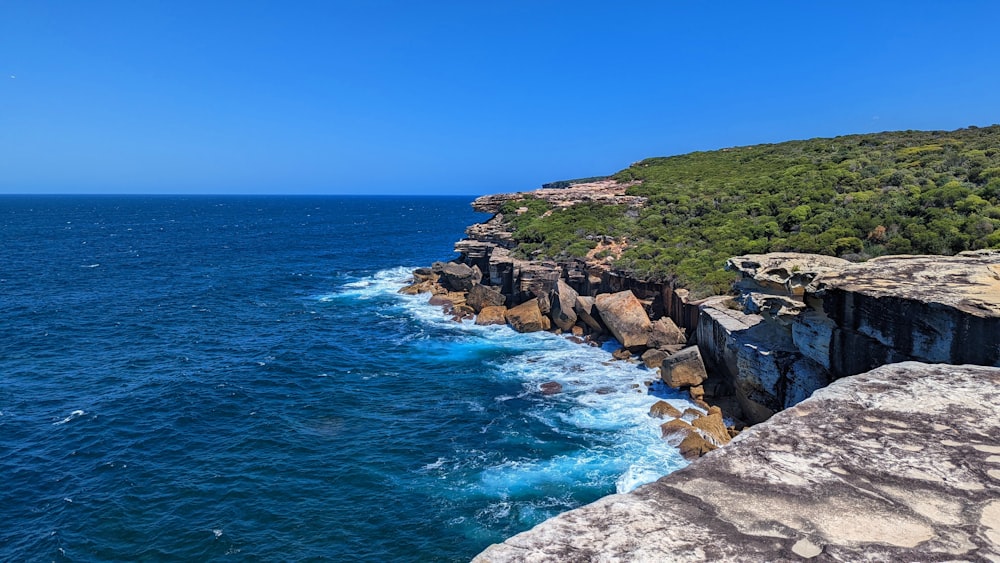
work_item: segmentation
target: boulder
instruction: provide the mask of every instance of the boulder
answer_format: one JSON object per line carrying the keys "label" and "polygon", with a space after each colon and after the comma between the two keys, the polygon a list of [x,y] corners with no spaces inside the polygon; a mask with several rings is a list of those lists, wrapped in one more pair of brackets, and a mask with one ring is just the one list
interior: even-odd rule
{"label": "boulder", "polygon": [[476,317],[475,324],[480,325],[502,325],[507,323],[506,308],[502,306],[491,306],[489,307],[484,307]]}
{"label": "boulder", "polygon": [[422,267],[414,270],[412,274],[413,280],[415,283],[427,281],[435,282],[439,280],[439,275],[433,272],[431,268]]}
{"label": "boulder", "polygon": [[713,413],[696,419],[690,424],[701,431],[703,436],[717,446],[721,446],[730,442],[730,436],[727,430],[721,414],[717,413]]}
{"label": "boulder", "polygon": [[662,437],[665,438],[681,438],[690,434],[693,433],[693,426],[687,422],[677,418],[676,418],[660,425]]}
{"label": "boulder", "polygon": [[642,354],[641,358],[645,366],[650,369],[655,369],[660,367],[665,359],[669,356],[667,353],[659,349],[651,348]]}
{"label": "boulder", "polygon": [[471,306],[476,313],[479,313],[483,308],[501,306],[505,304],[506,300],[505,296],[497,288],[480,284],[472,287],[469,291],[466,300],[467,304]]}
{"label": "boulder", "polygon": [[550,316],[554,325],[565,331],[571,331],[577,321],[577,314],[574,309],[578,297],[578,293],[561,279],[557,281],[555,290],[550,298],[551,306]]}
{"label": "boulder", "polygon": [[691,346],[665,359],[660,369],[662,381],[672,388],[700,385],[708,376],[698,347]]}
{"label": "boulder", "polygon": [[682,456],[686,459],[693,460],[698,458],[713,450],[717,449],[717,446],[708,441],[700,434],[696,431],[690,431],[684,439],[680,443],[678,447]]}
{"label": "boulder", "polygon": [[669,403],[663,400],[659,400],[651,406],[649,413],[651,417],[658,418],[664,418],[668,417],[679,418],[683,415],[678,409]]}
{"label": "boulder", "polygon": [[704,399],[705,393],[704,386],[700,385],[695,386],[691,386],[689,389],[689,394],[693,400],[700,400]]}
{"label": "boulder", "polygon": [[423,293],[435,293],[435,289],[440,287],[436,282],[428,280],[426,281],[419,281],[410,285],[405,286],[399,290],[399,294],[410,295],[415,295]]}
{"label": "boulder", "polygon": [[579,319],[593,331],[599,333],[604,332],[604,326],[600,320],[600,316],[595,306],[595,298],[590,296],[578,296],[574,306],[574,310],[577,314]]}
{"label": "boulder", "polygon": [[525,333],[546,330],[549,326],[548,319],[543,316],[538,306],[538,302],[533,299],[507,310],[506,315],[507,321],[515,331]]}
{"label": "boulder", "polygon": [[669,346],[682,345],[686,343],[686,337],[685,332],[676,325],[669,317],[664,317],[652,322],[647,345],[651,348],[656,348],[663,349]]}
{"label": "boulder", "polygon": [[613,358],[617,360],[629,360],[632,356],[631,352],[626,348],[623,347],[618,349],[612,353]]}
{"label": "boulder", "polygon": [[646,347],[651,329],[651,323],[641,303],[631,291],[626,290],[616,293],[598,295],[595,300],[595,306],[599,312],[602,320],[609,330],[624,347],[632,349]]}
{"label": "boulder", "polygon": [[432,271],[440,276],[439,281],[446,288],[452,291],[457,291],[466,292],[470,290],[482,280],[482,273],[477,266],[471,267],[463,263],[449,262],[435,262],[432,267]]}

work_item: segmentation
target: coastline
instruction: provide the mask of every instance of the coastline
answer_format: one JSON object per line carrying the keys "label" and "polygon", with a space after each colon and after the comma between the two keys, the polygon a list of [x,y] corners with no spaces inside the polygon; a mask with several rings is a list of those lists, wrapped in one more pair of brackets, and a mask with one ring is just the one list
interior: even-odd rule
{"label": "coastline", "polygon": [[[404,293],[429,293],[431,303],[442,306],[454,320],[474,318],[477,324],[507,324],[519,332],[551,331],[587,345],[612,337],[622,345],[614,357],[626,361],[642,361],[659,372],[663,384],[687,392],[699,409],[674,413],[668,406],[654,405],[649,416],[667,418],[662,427],[664,439],[676,444],[686,458],[697,461],[685,471],[716,471],[714,451],[734,440],[769,449],[767,420],[815,395],[822,396],[829,385],[881,366],[901,361],[923,361],[1000,366],[1000,293],[996,293],[1000,270],[1000,251],[966,252],[954,257],[889,256],[859,264],[823,256],[789,253],[734,257],[727,266],[740,277],[733,295],[693,300],[684,289],[631,277],[610,267],[610,260],[531,261],[513,257],[515,246],[498,207],[525,194],[480,197],[473,205],[477,210],[495,213],[490,220],[468,227],[468,238],[455,244],[459,258],[416,270]],[[547,522],[481,554],[481,561],[515,560],[526,554],[521,537],[553,540]],[[942,325],[928,333],[899,314],[929,318]],[[549,552],[539,545],[530,552],[542,560],[556,560],[570,552]],[[805,544],[781,548],[800,557],[818,547],[807,539]],[[626,496],[641,499],[649,489],[678,478],[675,473]],[[607,528],[632,533],[645,525],[633,519]],[[964,342],[972,335],[988,352],[972,352]],[[812,538],[824,546],[837,544],[837,537]],[[866,299],[881,300],[883,308],[874,312]],[[745,438],[739,432],[752,425],[760,427]],[[874,313],[882,316],[877,330],[870,327]],[[906,364],[908,371],[921,372],[921,366]],[[913,278],[924,280],[924,285],[904,283]],[[618,501],[611,496],[591,506]],[[589,506],[572,511],[592,514]],[[604,525],[586,517],[596,529]],[[975,438],[964,436],[965,443],[975,443]]]}

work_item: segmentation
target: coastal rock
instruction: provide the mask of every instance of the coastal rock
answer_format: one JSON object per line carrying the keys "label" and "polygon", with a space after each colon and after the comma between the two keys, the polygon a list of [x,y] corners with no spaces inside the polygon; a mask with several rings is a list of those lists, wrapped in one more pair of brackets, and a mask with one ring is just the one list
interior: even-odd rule
{"label": "coastal rock", "polygon": [[623,291],[612,294],[599,294],[595,300],[595,307],[599,311],[601,319],[615,337],[624,347],[632,349],[645,347],[648,341],[651,324],[645,310],[640,302],[631,291]]}
{"label": "coastal rock", "polygon": [[547,382],[540,385],[539,387],[543,395],[552,395],[560,393],[564,387],[560,383],[556,382]]}
{"label": "coastal rock", "polygon": [[416,269],[412,272],[413,282],[423,282],[428,281],[433,282],[437,282],[439,278],[439,275],[433,272],[431,268],[422,267]]}
{"label": "coastal rock", "polygon": [[696,431],[691,431],[685,437],[678,446],[679,451],[684,458],[690,460],[696,459],[719,447],[704,438],[701,434]]}
{"label": "coastal rock", "polygon": [[721,414],[717,412],[696,419],[691,423],[693,427],[701,430],[703,436],[717,447],[730,443],[730,437]]}
{"label": "coastal rock", "polygon": [[592,330],[598,333],[604,332],[604,325],[600,321],[600,316],[595,306],[595,298],[590,296],[578,296],[574,305],[574,310],[577,314],[579,319]]}
{"label": "coastal rock", "polygon": [[651,348],[642,354],[641,358],[645,366],[650,369],[655,369],[661,367],[664,360],[668,357],[667,353],[659,349]]}
{"label": "coastal rock", "polygon": [[474,286],[469,291],[465,302],[478,314],[484,307],[492,307],[503,306],[506,300],[505,296],[496,288],[479,284]]}
{"label": "coastal rock", "polygon": [[676,388],[701,384],[708,376],[698,347],[691,346],[665,359],[660,369],[662,381],[670,387]]}
{"label": "coastal rock", "polygon": [[548,329],[550,325],[547,318],[543,316],[539,308],[537,300],[533,299],[525,302],[513,308],[507,310],[506,317],[508,322],[514,330],[523,333],[542,331]]}
{"label": "coastal rock", "polygon": [[612,353],[612,357],[617,360],[629,360],[632,356],[631,352],[626,348],[623,347],[616,350]]}
{"label": "coastal rock", "polygon": [[814,254],[783,252],[747,255],[729,258],[725,269],[737,272],[741,278],[737,285],[742,289],[789,295],[803,295],[806,287],[819,275],[839,270],[850,265],[849,261],[839,258]]}
{"label": "coastal rock", "polygon": [[577,292],[562,280],[557,280],[556,288],[551,297],[551,318],[554,325],[565,331],[570,331],[577,322],[577,314],[574,309],[576,301],[579,296]]}
{"label": "coastal rock", "polygon": [[663,400],[659,400],[651,406],[649,414],[655,418],[665,418],[670,417],[675,418],[679,418],[683,415],[678,409],[669,403]]}
{"label": "coastal rock", "polygon": [[662,437],[665,439],[677,439],[679,441],[690,434],[694,433],[694,427],[689,423],[678,418],[676,418],[660,425]]}
{"label": "coastal rock", "polygon": [[440,275],[439,282],[447,289],[458,292],[467,292],[480,282],[482,278],[482,273],[478,267],[471,267],[463,263],[449,262],[435,262],[432,267],[432,272]]}
{"label": "coastal rock", "polygon": [[617,494],[555,517],[484,551],[475,561],[498,563],[513,561],[786,561],[818,554],[823,561],[990,561],[1000,559],[997,519],[1000,515],[1000,421],[995,412],[1000,400],[1000,369],[976,366],[929,365],[907,361],[836,381],[806,400],[739,434],[730,444],[699,459],[683,469],[627,494]]}
{"label": "coastal rock", "polygon": [[480,325],[502,325],[507,323],[506,307],[500,306],[489,306],[483,308],[476,317],[475,324]]}
{"label": "coastal rock", "polygon": [[1000,251],[980,251],[951,256],[887,256],[856,264],[820,276],[806,294],[805,301],[811,308],[792,325],[793,341],[803,353],[838,377],[858,373],[886,363],[902,360],[1000,366]]}
{"label": "coastal rock", "polygon": [[651,326],[647,345],[652,348],[664,349],[673,346],[686,344],[686,337],[685,332],[681,329],[670,318],[664,317],[651,322]]}

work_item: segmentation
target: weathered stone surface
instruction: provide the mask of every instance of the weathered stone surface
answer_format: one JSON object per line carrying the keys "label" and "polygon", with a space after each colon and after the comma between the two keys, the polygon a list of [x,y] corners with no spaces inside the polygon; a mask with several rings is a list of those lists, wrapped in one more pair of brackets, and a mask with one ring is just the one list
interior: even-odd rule
{"label": "weathered stone surface", "polygon": [[506,307],[500,306],[493,306],[489,307],[485,307],[480,311],[476,317],[475,324],[480,325],[502,325],[507,323],[506,311],[507,311]]}
{"label": "weathered stone surface", "polygon": [[544,317],[539,308],[537,300],[533,299],[525,302],[513,308],[507,309],[506,316],[508,322],[514,330],[524,333],[545,330],[549,327],[548,319]]}
{"label": "weathered stone surface", "polygon": [[577,292],[562,280],[558,280],[554,291],[550,298],[551,306],[550,316],[554,325],[565,331],[570,331],[577,322],[577,314],[574,309],[578,296]]}
{"label": "weathered stone surface", "polygon": [[[698,431],[690,431],[677,447],[681,454],[685,459],[692,460],[696,459],[711,451],[715,450],[718,446],[705,439]],[[696,420],[692,425],[698,422]]]}
{"label": "weathered stone surface", "polygon": [[670,417],[675,418],[679,418],[683,415],[678,409],[666,401],[660,400],[655,403],[651,406],[649,414],[655,418],[665,418]]}
{"label": "weathered stone surface", "polygon": [[661,350],[653,348],[648,350],[642,354],[641,359],[647,368],[654,369],[661,367],[664,360],[668,357],[667,353]]}
{"label": "weathered stone surface", "polygon": [[623,291],[618,293],[598,295],[595,300],[595,306],[599,312],[602,320],[609,330],[622,345],[627,348],[645,347],[648,341],[651,324],[647,314],[640,302],[631,291]]}
{"label": "weathered stone surface", "polygon": [[480,284],[474,286],[470,289],[466,298],[466,303],[478,314],[484,307],[493,307],[505,305],[506,297],[495,287],[485,286]]}
{"label": "weathered stone surface", "polygon": [[554,518],[485,551],[475,561],[783,561],[816,554],[824,561],[886,561],[999,560],[1000,552],[1000,420],[995,411],[1000,402],[1000,369],[975,366],[928,365],[909,362],[838,380],[806,400],[741,433],[730,444],[693,462],[690,466],[628,494],[613,495]]}
{"label": "weathered stone surface", "polygon": [[595,306],[595,298],[590,296],[578,296],[574,306],[574,310],[577,314],[579,319],[590,328],[594,331],[599,333],[605,331],[603,323],[599,320],[600,316]]}
{"label": "weathered stone surface", "polygon": [[663,439],[675,439],[679,441],[693,432],[694,428],[687,422],[678,418],[676,418],[660,425]]}
{"label": "weathered stone surface", "polygon": [[980,251],[951,256],[885,256],[821,275],[806,294],[806,302],[813,310],[798,317],[792,328],[794,343],[809,357],[837,376],[850,375],[887,363],[902,360],[1000,366],[1000,275],[1000,251]]}
{"label": "weathered stone surface", "polygon": [[668,386],[676,388],[701,384],[708,376],[698,347],[691,346],[665,359],[660,369],[662,379]]}
{"label": "weathered stone surface", "polygon": [[626,348],[623,347],[616,350],[612,353],[612,357],[617,360],[629,360],[632,356],[631,352]]}
{"label": "weathered stone surface", "polygon": [[685,344],[687,341],[685,332],[681,329],[669,318],[664,317],[651,322],[651,327],[647,345],[651,348],[663,349],[668,347]]}
{"label": "weathered stone surface", "polygon": [[481,281],[482,277],[482,273],[478,267],[471,267],[463,263],[449,262],[435,262],[432,267],[432,271],[440,276],[439,281],[444,287],[452,291],[457,291],[466,292]]}
{"label": "weathered stone surface", "polygon": [[791,295],[802,295],[805,289],[818,275],[839,270],[851,264],[849,261],[834,257],[811,254],[778,252],[774,253],[738,256],[728,259],[726,266],[727,270],[736,271],[740,276],[739,286],[745,289]]}
{"label": "weathered stone surface", "polygon": [[698,418],[691,422],[692,426],[702,431],[702,435],[716,446],[721,446],[730,442],[730,437],[722,417],[721,413],[712,413],[702,417]]}

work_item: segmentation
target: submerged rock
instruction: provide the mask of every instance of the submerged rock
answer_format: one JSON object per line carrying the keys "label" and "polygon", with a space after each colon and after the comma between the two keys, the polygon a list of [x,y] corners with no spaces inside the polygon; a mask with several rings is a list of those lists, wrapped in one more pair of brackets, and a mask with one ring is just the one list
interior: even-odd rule
{"label": "submerged rock", "polygon": [[975,366],[929,365],[909,361],[838,380],[806,400],[741,433],[729,445],[692,462],[690,466],[630,493],[613,495],[551,519],[486,550],[474,561],[499,563],[510,561],[778,561],[820,555],[824,561],[923,561],[1000,559],[1000,423],[995,411],[1000,402],[1000,369]]}

